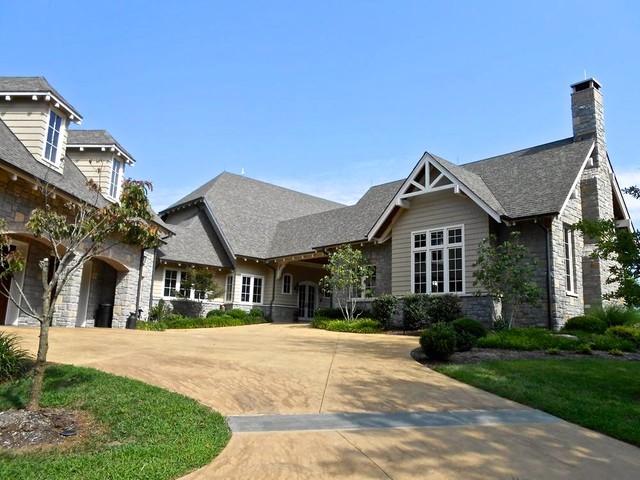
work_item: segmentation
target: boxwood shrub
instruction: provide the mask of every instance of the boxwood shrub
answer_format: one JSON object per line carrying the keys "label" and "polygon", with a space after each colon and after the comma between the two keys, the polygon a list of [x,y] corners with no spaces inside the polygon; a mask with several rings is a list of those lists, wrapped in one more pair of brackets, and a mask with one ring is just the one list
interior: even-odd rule
{"label": "boxwood shrub", "polygon": [[434,324],[421,333],[420,339],[420,344],[425,354],[431,359],[444,360],[448,359],[454,352],[456,347],[456,332],[452,325],[443,322],[439,322]]}
{"label": "boxwood shrub", "polygon": [[593,333],[603,334],[606,330],[608,326],[604,321],[598,318],[584,315],[570,318],[563,327],[563,331],[579,331]]}
{"label": "boxwood shrub", "polygon": [[389,330],[393,325],[393,319],[398,303],[398,298],[394,295],[386,294],[378,297],[372,303],[372,310],[371,310],[373,318],[377,319],[385,330]]}

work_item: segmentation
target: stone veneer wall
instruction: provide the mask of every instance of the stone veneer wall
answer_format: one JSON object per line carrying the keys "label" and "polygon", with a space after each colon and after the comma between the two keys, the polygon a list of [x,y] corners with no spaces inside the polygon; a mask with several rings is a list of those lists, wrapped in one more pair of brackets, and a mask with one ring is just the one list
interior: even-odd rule
{"label": "stone veneer wall", "polygon": [[[40,279],[39,260],[51,256],[51,248],[33,237],[26,228],[26,224],[33,209],[44,205],[43,194],[38,190],[34,190],[32,184],[20,178],[12,181],[5,170],[0,170],[0,217],[7,221],[8,229],[18,240],[29,243],[29,249],[23,284],[24,290],[34,308],[41,308],[43,288]],[[112,261],[123,266],[122,270],[129,270],[118,273],[114,304],[113,327],[124,327],[129,311],[135,310],[140,248],[121,245],[108,250],[107,255]],[[72,327],[76,325],[82,272],[78,271],[73,274],[69,282],[59,295],[52,325]],[[16,324],[21,325],[37,325],[36,321],[20,312]],[[51,206],[59,209],[66,200],[59,196],[51,201]],[[93,322],[89,321],[84,325],[92,326]]]}

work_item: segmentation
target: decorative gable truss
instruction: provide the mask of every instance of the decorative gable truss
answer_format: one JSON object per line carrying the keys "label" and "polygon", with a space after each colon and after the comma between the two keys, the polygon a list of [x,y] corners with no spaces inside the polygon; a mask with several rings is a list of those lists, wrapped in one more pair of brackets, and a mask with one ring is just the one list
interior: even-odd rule
{"label": "decorative gable truss", "polygon": [[[501,221],[501,215],[476,193],[469,188],[463,181],[446,168],[444,164],[426,151],[420,160],[369,233],[368,241],[376,240],[381,243],[389,239],[391,235],[391,227],[400,210],[410,208],[410,198],[445,190],[453,190],[453,194],[464,194],[473,200],[497,222]],[[466,172],[466,175],[475,175],[470,172]],[[483,182],[477,177],[478,181]]]}

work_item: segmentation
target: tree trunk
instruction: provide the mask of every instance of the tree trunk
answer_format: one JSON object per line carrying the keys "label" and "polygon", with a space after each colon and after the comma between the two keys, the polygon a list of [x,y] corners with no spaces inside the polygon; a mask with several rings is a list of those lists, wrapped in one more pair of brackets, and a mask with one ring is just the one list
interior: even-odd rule
{"label": "tree trunk", "polygon": [[33,381],[26,409],[29,411],[37,411],[40,407],[40,402],[42,391],[44,375],[46,368],[46,361],[48,349],[48,336],[50,325],[52,318],[44,317],[40,323],[40,331],[38,351],[33,372]]}

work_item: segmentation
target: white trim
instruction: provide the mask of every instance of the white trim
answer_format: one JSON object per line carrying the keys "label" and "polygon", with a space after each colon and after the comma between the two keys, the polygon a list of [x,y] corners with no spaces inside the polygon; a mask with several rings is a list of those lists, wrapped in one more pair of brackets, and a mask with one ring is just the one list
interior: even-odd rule
{"label": "white trim", "polygon": [[81,115],[70,107],[70,106],[63,102],[51,92],[21,92],[3,91],[2,94],[5,95],[5,100],[10,101],[16,97],[31,97],[32,100],[35,95],[37,100],[39,96],[43,96],[43,100],[54,105],[55,108],[59,108],[65,111],[65,112],[76,124],[80,125],[83,119]]}
{"label": "white trim", "polygon": [[[240,277],[241,280],[240,285],[240,301],[239,303],[247,305],[262,305],[265,292],[265,281],[263,276],[245,274],[241,274]],[[250,279],[249,286],[249,290],[248,294],[250,299],[249,301],[245,301],[242,299],[243,293],[242,289],[244,285],[244,281],[245,277]],[[253,299],[255,295],[255,282],[257,278],[261,281],[260,292],[260,302],[254,302]]]}
{"label": "white trim", "polygon": [[563,215],[564,211],[566,208],[574,193],[579,188],[579,184],[584,170],[591,159],[591,155],[595,147],[595,141],[591,146],[581,167],[562,205],[559,212],[559,216]]}
{"label": "white trim", "polygon": [[[46,124],[42,153],[40,159],[44,164],[57,170],[62,171],[62,165],[63,151],[66,147],[64,140],[65,135],[67,131],[67,122],[66,118],[53,108],[50,108],[47,117],[47,126]],[[58,130],[58,136],[57,141],[54,145],[52,142],[52,148],[55,148],[55,154],[54,158],[47,158],[46,155],[47,149],[49,142],[48,143],[49,132],[51,128],[51,123],[52,115],[54,115],[61,120]]]}
{"label": "white trim", "polygon": [[[563,257],[565,269],[565,290],[568,295],[577,295],[577,287],[576,283],[577,279],[575,238],[573,230],[569,227],[563,224]],[[567,288],[569,282],[571,288]],[[567,263],[569,264],[567,269]]]}
{"label": "white trim", "polygon": [[104,152],[105,152],[108,147],[111,152],[115,152],[117,156],[122,156],[128,165],[132,166],[136,161],[114,144],[104,143],[106,144],[67,144],[67,149],[78,149],[81,151],[92,148],[99,149]]}
{"label": "white trim", "polygon": [[[234,301],[235,295],[234,287],[235,285],[235,275],[232,273],[226,276],[225,281],[225,290],[223,299],[225,303],[232,302]],[[229,285],[229,279],[231,279],[231,285]]]}
{"label": "white trim", "polygon": [[[427,292],[420,292],[418,293],[437,294],[444,294],[448,293],[458,295],[466,295],[466,253],[465,230],[464,224],[411,231],[410,236],[410,260],[411,272],[410,277],[411,293],[415,295],[415,265],[414,254],[418,252],[422,252],[426,253],[426,277]],[[461,248],[462,252],[462,291],[457,291],[453,292],[449,291],[449,250],[454,248]],[[442,250],[443,254],[443,284],[444,290],[441,292],[431,292],[432,281],[431,260],[431,251]],[[443,244],[437,248],[431,247],[430,242],[431,232],[443,231]],[[448,232],[455,229],[461,229],[461,243],[448,244]],[[425,247],[415,249],[415,236],[421,234],[425,234]]]}
{"label": "white trim", "polygon": [[92,273],[93,267],[93,261],[89,261],[84,263],[81,275],[80,290],[79,294],[78,307],[75,325],[77,327],[83,327],[86,325],[86,321],[89,297],[90,297]]}
{"label": "white trim", "polygon": [[[112,157],[111,162],[111,166],[109,178],[109,190],[106,196],[116,201],[118,200],[121,192],[124,175],[125,166],[123,161],[115,157]],[[116,177],[114,183],[114,175],[115,171],[114,166],[118,164]],[[115,186],[115,194],[111,194],[114,188]]]}
{"label": "white trim", "polygon": [[[396,194],[369,232],[366,238],[370,241],[374,240],[375,235],[395,208],[408,208],[406,201],[413,197],[443,190],[451,189],[456,193],[463,192],[482,209],[497,222],[501,223],[501,215],[492,208],[444,167],[440,162],[428,152],[425,152]],[[439,171],[439,173],[434,181],[430,183],[430,165]],[[415,180],[424,168],[425,174],[425,185],[422,185]],[[434,185],[442,179],[444,176],[452,183],[435,187]],[[411,186],[419,189],[418,191],[410,192],[406,192]]]}

